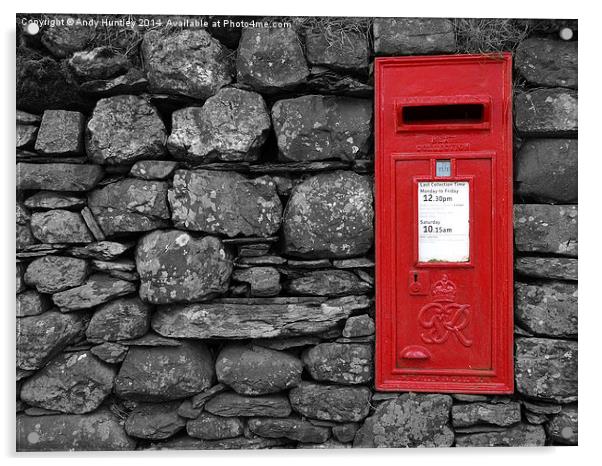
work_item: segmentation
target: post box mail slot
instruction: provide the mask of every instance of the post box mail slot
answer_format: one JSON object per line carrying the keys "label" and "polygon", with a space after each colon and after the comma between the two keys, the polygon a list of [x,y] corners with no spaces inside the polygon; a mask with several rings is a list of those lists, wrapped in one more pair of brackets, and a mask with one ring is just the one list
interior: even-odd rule
{"label": "post box mail slot", "polygon": [[513,389],[512,244],[512,179],[511,58],[509,54],[378,58],[375,62],[376,228],[377,289],[376,386],[377,390],[471,393],[511,393]]}

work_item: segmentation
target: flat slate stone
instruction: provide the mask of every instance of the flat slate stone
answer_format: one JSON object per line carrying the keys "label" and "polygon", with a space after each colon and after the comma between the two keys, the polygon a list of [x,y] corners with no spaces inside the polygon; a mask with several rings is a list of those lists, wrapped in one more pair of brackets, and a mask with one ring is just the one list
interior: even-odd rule
{"label": "flat slate stone", "polygon": [[168,440],[164,442],[154,444],[148,449],[155,450],[161,450],[165,449],[170,450],[246,450],[269,449],[289,446],[290,441],[285,439],[268,439],[260,437],[247,438],[242,436],[234,438],[217,440],[203,440],[190,437],[184,437]]}
{"label": "flat slate stone", "polygon": [[291,407],[288,398],[282,394],[257,396],[245,396],[230,392],[221,393],[210,399],[205,405],[205,410],[210,413],[218,416],[233,417],[239,416],[246,417],[254,417],[258,416],[273,417],[287,417],[291,412]]}
{"label": "flat slate stone", "polygon": [[514,124],[519,134],[529,136],[574,135],[578,129],[578,100],[576,91],[558,88],[552,89],[539,89],[517,93],[514,98]]}
{"label": "flat slate stone", "polygon": [[103,169],[98,165],[55,163],[36,164],[35,163],[17,163],[16,174],[17,190],[37,190],[60,191],[74,191],[78,192],[91,190],[101,180],[104,174]]}
{"label": "flat slate stone", "polygon": [[16,112],[16,122],[18,126],[20,124],[25,125],[38,125],[41,121],[41,117],[37,115],[30,113],[17,109]]}
{"label": "flat slate stone", "polygon": [[333,173],[321,174],[309,178],[294,188],[285,210],[283,224],[284,246],[286,254],[302,258],[342,258],[364,254],[372,247],[374,235],[373,228],[373,198],[371,182],[367,177],[346,171],[338,171]]}
{"label": "flat slate stone", "polygon": [[370,406],[371,392],[367,387],[346,387],[331,385],[323,385],[307,382],[303,382],[298,386],[289,391],[289,397],[292,408],[302,416],[320,420],[342,422],[357,422],[362,420],[368,415]]}
{"label": "flat slate stone", "polygon": [[133,297],[131,298],[123,298],[114,300],[97,308],[91,319],[87,329],[86,334],[88,341],[95,343],[101,343],[105,341],[115,341],[133,339],[140,337],[146,334],[150,325],[150,318],[152,310],[151,306],[141,301],[139,297]]}
{"label": "flat slate stone", "polygon": [[277,269],[273,267],[253,267],[246,269],[238,269],[234,271],[232,278],[237,281],[249,284],[249,292],[250,296],[276,296],[281,291],[280,280],[280,275]]}
{"label": "flat slate stone", "polygon": [[16,449],[21,452],[62,451],[111,451],[134,450],[136,445],[135,441],[127,436],[119,419],[108,410],[103,409],[93,413],[81,415],[64,415],[39,416],[17,415]]}
{"label": "flat slate stone", "polygon": [[248,427],[250,431],[263,437],[272,438],[286,438],[300,442],[313,443],[324,443],[330,436],[330,428],[316,426],[307,421],[296,418],[253,418],[248,421]]}
{"label": "flat slate stone", "polygon": [[129,250],[134,246],[134,242],[127,243],[123,243],[112,241],[99,241],[79,247],[73,247],[68,251],[71,255],[82,258],[88,258],[102,260],[112,260],[120,256]]}
{"label": "flat slate stone", "polygon": [[99,164],[108,165],[131,164],[138,160],[160,158],[166,153],[165,146],[167,136],[165,127],[155,108],[143,98],[130,95],[120,95],[99,100],[86,127],[86,151],[90,160]]}
{"label": "flat slate stone", "polygon": [[306,95],[297,98],[277,101],[272,108],[272,118],[279,148],[279,158],[284,161],[309,161],[333,159],[337,158],[350,162],[368,152],[373,108],[372,100],[320,95]]}
{"label": "flat slate stone", "polygon": [[55,209],[44,212],[33,212],[31,218],[31,229],[33,234],[39,241],[50,244],[59,243],[86,243],[94,240],[87,226],[82,217],[79,213],[69,211],[61,209]]}
{"label": "flat slate stone", "polygon": [[230,254],[218,238],[210,236],[197,238],[178,230],[167,230],[165,231],[153,231],[140,240],[136,249],[136,267],[141,279],[139,293],[141,298],[149,303],[159,304],[207,300],[227,291],[232,268],[232,262]]}
{"label": "flat slate stone", "polygon": [[389,448],[412,447],[450,447],[454,441],[454,433],[448,424],[449,413],[452,406],[452,398],[446,395],[422,394],[407,393],[379,405],[373,415],[366,420],[355,436],[354,447],[385,447]]}
{"label": "flat slate stone", "polygon": [[577,375],[578,345],[576,341],[569,341],[538,338],[522,338],[516,338],[515,368],[516,390],[523,395],[532,399],[562,403],[577,401]]}
{"label": "flat slate stone", "polygon": [[247,395],[260,395],[278,392],[296,386],[301,380],[301,375],[303,367],[299,359],[287,353],[252,345],[227,345],[218,355],[216,361],[216,374],[219,381],[233,388],[237,393]]}
{"label": "flat slate stone", "polygon": [[102,230],[106,235],[111,236],[117,234],[148,231],[159,228],[163,228],[169,225],[170,213],[167,202],[168,183],[159,181],[149,181],[127,178],[90,192],[88,196],[88,204],[90,209]]}
{"label": "flat slate stone", "polygon": [[81,78],[85,80],[94,80],[107,79],[125,71],[131,66],[129,61],[125,55],[115,51],[111,47],[104,46],[102,47],[97,47],[87,51],[75,52],[68,62],[72,70]]}
{"label": "flat slate stone", "polygon": [[34,145],[36,140],[36,136],[38,132],[38,127],[32,125],[16,124],[16,149],[32,148]]}
{"label": "flat slate stone", "polygon": [[373,23],[374,51],[376,55],[415,55],[441,53],[450,53],[456,51],[456,43],[453,23],[449,19],[437,18],[375,18]]}
{"label": "flat slate stone", "polygon": [[374,321],[371,317],[366,314],[350,317],[346,322],[342,333],[343,337],[348,338],[362,337],[374,335],[375,331],[375,325]]}
{"label": "flat slate stone", "polygon": [[294,278],[287,283],[285,287],[289,294],[295,295],[324,296],[334,297],[350,295],[358,295],[367,293],[372,289],[371,285],[359,279],[357,275],[349,271],[332,269],[330,270],[320,270],[308,272],[297,278]]}
{"label": "flat slate stone", "polygon": [[16,300],[16,316],[19,317],[33,316],[41,314],[46,311],[51,307],[51,304],[47,297],[43,296],[35,290],[26,290],[17,295]]}
{"label": "flat slate stone", "polygon": [[520,42],[517,48],[514,60],[515,67],[527,81],[537,86],[553,87],[559,86],[577,89],[578,82],[578,41],[553,40],[545,38],[530,38]]}
{"label": "flat slate stone", "polygon": [[322,343],[305,351],[302,356],[303,364],[313,379],[319,381],[332,382],[346,385],[365,384],[372,382],[374,365],[372,345],[356,344]]}
{"label": "flat slate stone", "polygon": [[54,303],[59,307],[62,312],[68,312],[89,309],[117,298],[134,293],[136,289],[135,285],[127,281],[116,279],[103,274],[92,274],[83,285],[53,294],[52,298]]}
{"label": "flat slate stone", "polygon": [[28,265],[25,273],[24,280],[28,285],[36,288],[39,292],[51,294],[66,290],[83,284],[89,272],[89,263],[85,260],[76,258],[60,256],[46,256],[34,260]]}
{"label": "flat slate stone", "polygon": [[454,428],[470,426],[477,424],[491,424],[499,426],[509,426],[520,422],[521,418],[521,411],[520,404],[517,402],[495,404],[479,402],[478,403],[456,404],[452,406],[451,417]]}
{"label": "flat slate stone", "polygon": [[63,110],[45,110],[36,141],[35,150],[41,154],[50,155],[78,155],[82,153],[84,148],[83,139],[85,120],[85,116],[79,112]]}
{"label": "flat slate stone", "polygon": [[17,262],[15,267],[16,277],[16,294],[20,293],[26,289],[26,287],[23,276],[25,272],[25,265],[22,263]]}
{"label": "flat slate stone", "polygon": [[103,361],[110,364],[115,364],[120,363],[124,360],[126,356],[128,351],[128,347],[117,343],[109,342],[105,342],[99,345],[93,346],[89,351],[98,358]]}
{"label": "flat slate stone", "polygon": [[265,103],[260,94],[235,88],[223,88],[215,95],[208,98],[203,107],[190,107],[175,111],[172,115],[172,131],[168,141],[168,149],[175,158],[199,162],[223,161],[224,162],[257,161],[271,127],[270,117]]}
{"label": "flat slate stone", "polygon": [[49,191],[39,191],[26,199],[23,204],[30,209],[78,209],[86,205],[86,198],[64,193],[60,193]]}
{"label": "flat slate stone", "polygon": [[96,410],[112,391],[116,372],[114,368],[102,362],[89,352],[83,352],[63,353],[35,374],[24,381],[20,393],[20,398],[29,405],[65,413],[83,414]]}
{"label": "flat slate stone", "polygon": [[515,246],[518,251],[528,253],[552,253],[565,256],[577,257],[578,249],[577,225],[578,221],[578,209],[576,205],[563,205],[559,206],[540,204],[515,204],[514,209],[514,236]]}
{"label": "flat slate stone", "polygon": [[515,317],[519,325],[534,335],[547,336],[559,338],[576,338],[578,333],[578,295],[577,284],[555,283],[530,284],[515,282]]}
{"label": "flat slate stone", "polygon": [[578,139],[529,139],[523,143],[516,157],[515,170],[516,195],[523,198],[532,199],[539,202],[564,203],[576,203],[578,196]]}
{"label": "flat slate stone", "polygon": [[550,438],[555,442],[559,444],[570,445],[578,445],[578,412],[577,405],[568,405],[563,407],[559,414],[553,416],[547,426],[547,431]]}
{"label": "flat slate stone", "polygon": [[306,82],[309,72],[299,37],[293,28],[254,28],[243,28],[237,54],[236,64],[237,76],[237,82],[246,84],[259,92],[269,94],[292,90]]}
{"label": "flat slate stone", "polygon": [[519,274],[530,277],[539,278],[544,278],[576,281],[578,278],[578,259],[574,258],[559,258],[519,257],[515,259],[514,270]]}
{"label": "flat slate stone", "polygon": [[110,79],[88,81],[80,84],[80,92],[96,97],[107,97],[126,94],[135,95],[142,93],[148,88],[148,81],[142,71],[132,67],[128,72],[120,76]]}
{"label": "flat slate stone", "polygon": [[131,347],[121,367],[115,382],[115,392],[120,398],[143,401],[158,402],[187,398],[212,386],[215,375],[212,357],[207,347],[201,343],[183,343],[177,347],[155,347],[147,348]]}
{"label": "flat slate stone", "polygon": [[214,94],[222,87],[229,84],[232,80],[233,68],[229,50],[203,29],[184,29],[167,32],[159,30],[152,30],[145,33],[141,46],[141,53],[145,69],[152,92],[172,94],[188,96],[197,99],[206,99]]}
{"label": "flat slate stone", "polygon": [[305,31],[305,44],[307,57],[307,61],[312,65],[323,66],[335,69],[348,70],[352,72],[367,71],[369,65],[370,53],[368,45],[368,35],[360,29],[362,25],[358,24],[357,31],[349,30],[341,31],[341,38],[335,38],[325,29],[319,27]]}
{"label": "flat slate stone", "polygon": [[173,186],[168,195],[174,226],[189,230],[221,234],[231,237],[239,235],[269,237],[279,229],[282,216],[282,205],[276,191],[275,183],[268,177],[249,179],[242,175],[234,172],[223,172],[204,170],[177,170],[174,175]]}
{"label": "flat slate stone", "polygon": [[544,446],[546,439],[545,431],[543,427],[526,424],[520,424],[500,432],[478,433],[466,435],[459,435],[456,439],[456,447],[529,447]]}
{"label": "flat slate stone", "polygon": [[54,311],[49,311],[36,316],[17,318],[16,331],[16,360],[18,368],[24,370],[36,370],[42,367],[68,345],[72,343],[82,336],[88,321],[85,316],[74,314],[64,314]]}
{"label": "flat slate stone", "polygon": [[192,437],[207,440],[217,440],[237,437],[243,434],[244,426],[241,420],[235,417],[226,417],[216,416],[206,412],[200,414],[196,419],[190,420],[186,423],[186,429],[188,434]]}
{"label": "flat slate stone", "polygon": [[130,170],[129,176],[145,180],[164,180],[170,177],[178,166],[178,162],[174,161],[146,160],[142,160],[135,163]]}
{"label": "flat slate stone", "polygon": [[198,339],[217,338],[243,339],[248,338],[269,338],[315,334],[331,329],[347,317],[354,311],[368,308],[370,301],[364,296],[335,299],[321,303],[311,304],[201,304],[160,306],[153,316],[151,323],[152,328],[162,336],[176,338],[194,338]]}
{"label": "flat slate stone", "polygon": [[141,403],[130,413],[124,425],[126,433],[132,437],[150,440],[161,440],[171,437],[181,430],[186,426],[186,420],[179,416],[177,410],[180,402],[172,402],[170,403]]}

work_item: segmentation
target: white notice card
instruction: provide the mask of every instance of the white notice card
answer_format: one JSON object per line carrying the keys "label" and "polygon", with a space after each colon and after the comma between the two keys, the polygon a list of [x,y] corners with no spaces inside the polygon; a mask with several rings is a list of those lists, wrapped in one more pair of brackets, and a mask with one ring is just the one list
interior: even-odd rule
{"label": "white notice card", "polygon": [[469,182],[464,181],[460,182],[418,182],[418,250],[419,262],[469,262]]}

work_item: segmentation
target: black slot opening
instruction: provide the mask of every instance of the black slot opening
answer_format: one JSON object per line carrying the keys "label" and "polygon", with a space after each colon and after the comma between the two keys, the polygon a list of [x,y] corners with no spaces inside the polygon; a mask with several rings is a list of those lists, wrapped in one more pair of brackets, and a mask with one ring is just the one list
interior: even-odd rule
{"label": "black slot opening", "polygon": [[449,105],[406,106],[402,108],[402,120],[404,124],[432,124],[456,123],[472,124],[484,122],[485,113],[483,104],[451,104]]}

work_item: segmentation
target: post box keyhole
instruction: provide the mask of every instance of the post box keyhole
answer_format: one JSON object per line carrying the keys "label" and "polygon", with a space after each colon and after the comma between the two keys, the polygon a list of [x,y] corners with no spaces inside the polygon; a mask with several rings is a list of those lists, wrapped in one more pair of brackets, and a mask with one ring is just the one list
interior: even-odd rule
{"label": "post box keyhole", "polygon": [[415,270],[410,272],[409,279],[409,293],[412,295],[426,295],[428,290],[429,283],[428,282],[428,272],[424,271],[419,271]]}

